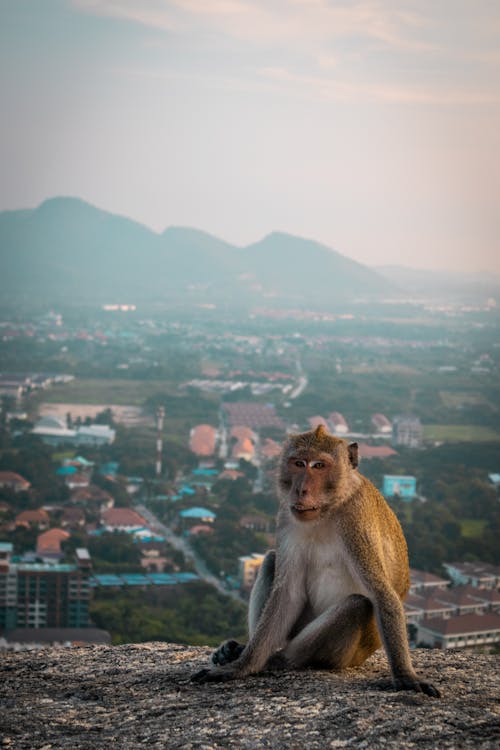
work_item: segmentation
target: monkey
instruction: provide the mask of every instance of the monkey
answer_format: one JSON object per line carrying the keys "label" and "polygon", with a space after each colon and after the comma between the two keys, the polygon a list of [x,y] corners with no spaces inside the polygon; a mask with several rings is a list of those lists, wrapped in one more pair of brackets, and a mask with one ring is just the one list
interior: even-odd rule
{"label": "monkey", "polygon": [[329,434],[322,424],[314,430],[289,436],[284,444],[279,461],[277,490],[279,499],[277,522],[276,548],[266,554],[251,593],[248,614],[249,641],[246,646],[231,640],[224,643],[212,656],[213,666],[195,673],[191,679],[199,683],[231,680],[276,667],[295,669],[310,667],[339,670],[360,665],[383,644],[391,667],[393,687],[397,690],[410,690],[440,698],[438,689],[417,677],[411,662],[402,603],[409,589],[409,568],[407,546],[399,521],[375,486],[358,471],[358,445]]}

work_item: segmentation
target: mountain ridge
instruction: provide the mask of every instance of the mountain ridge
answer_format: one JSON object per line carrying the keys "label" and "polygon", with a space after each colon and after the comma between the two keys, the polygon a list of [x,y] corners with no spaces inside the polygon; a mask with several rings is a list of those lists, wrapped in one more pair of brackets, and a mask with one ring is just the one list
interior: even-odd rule
{"label": "mountain ridge", "polygon": [[105,211],[79,198],[58,196],[48,199],[35,208],[0,213],[0,261],[2,268],[0,290],[6,297],[41,299],[45,297],[85,302],[103,302],[125,296],[140,300],[182,300],[187,295],[196,300],[253,305],[270,298],[281,304],[328,306],[338,301],[361,297],[378,298],[394,292],[396,286],[376,272],[319,242],[282,232],[273,232],[254,243],[241,248],[200,229],[172,226],[159,233],[127,217]]}

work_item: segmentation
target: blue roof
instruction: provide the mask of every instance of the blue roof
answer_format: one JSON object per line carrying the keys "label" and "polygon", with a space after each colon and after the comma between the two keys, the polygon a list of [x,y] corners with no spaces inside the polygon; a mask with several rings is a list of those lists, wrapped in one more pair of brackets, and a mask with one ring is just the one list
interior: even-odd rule
{"label": "blue roof", "polygon": [[216,519],[216,514],[209,510],[205,508],[201,507],[193,507],[180,511],[180,516],[184,518],[195,518],[193,519],[207,518]]}
{"label": "blue roof", "polygon": [[119,574],[94,574],[89,582],[92,587],[122,587],[125,585],[133,586],[138,585],[174,585],[191,582],[200,579],[197,574],[190,572],[181,572],[177,573]]}
{"label": "blue roof", "polygon": [[199,468],[192,471],[192,474],[196,476],[214,476],[218,475],[219,471],[216,469],[207,469]]}
{"label": "blue roof", "polygon": [[180,489],[180,493],[183,494],[192,495],[196,494],[196,491],[188,485],[183,485]]}
{"label": "blue roof", "polygon": [[62,466],[57,469],[56,472],[57,475],[63,476],[75,474],[77,473],[77,468],[73,466]]}

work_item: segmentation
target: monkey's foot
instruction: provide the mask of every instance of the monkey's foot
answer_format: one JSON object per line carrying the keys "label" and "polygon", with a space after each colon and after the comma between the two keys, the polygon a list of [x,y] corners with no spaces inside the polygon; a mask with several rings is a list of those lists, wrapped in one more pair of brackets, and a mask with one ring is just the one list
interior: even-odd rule
{"label": "monkey's foot", "polygon": [[423,681],[406,678],[399,678],[395,680],[394,685],[396,690],[411,690],[419,693],[423,693],[432,697],[439,698],[441,697],[440,691],[431,684]]}
{"label": "monkey's foot", "polygon": [[211,660],[215,665],[222,666],[230,663],[238,659],[242,653],[245,647],[244,644],[241,644],[234,640],[228,640],[222,644],[211,656]]}

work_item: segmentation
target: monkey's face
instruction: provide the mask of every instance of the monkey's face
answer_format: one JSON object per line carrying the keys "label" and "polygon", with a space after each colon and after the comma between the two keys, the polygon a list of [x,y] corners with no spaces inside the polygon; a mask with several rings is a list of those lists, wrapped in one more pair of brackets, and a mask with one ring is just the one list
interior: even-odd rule
{"label": "monkey's face", "polygon": [[334,484],[335,464],[333,457],[328,454],[308,452],[290,456],[287,460],[280,479],[280,487],[287,500],[292,515],[301,522],[308,522],[319,518],[328,506]]}

